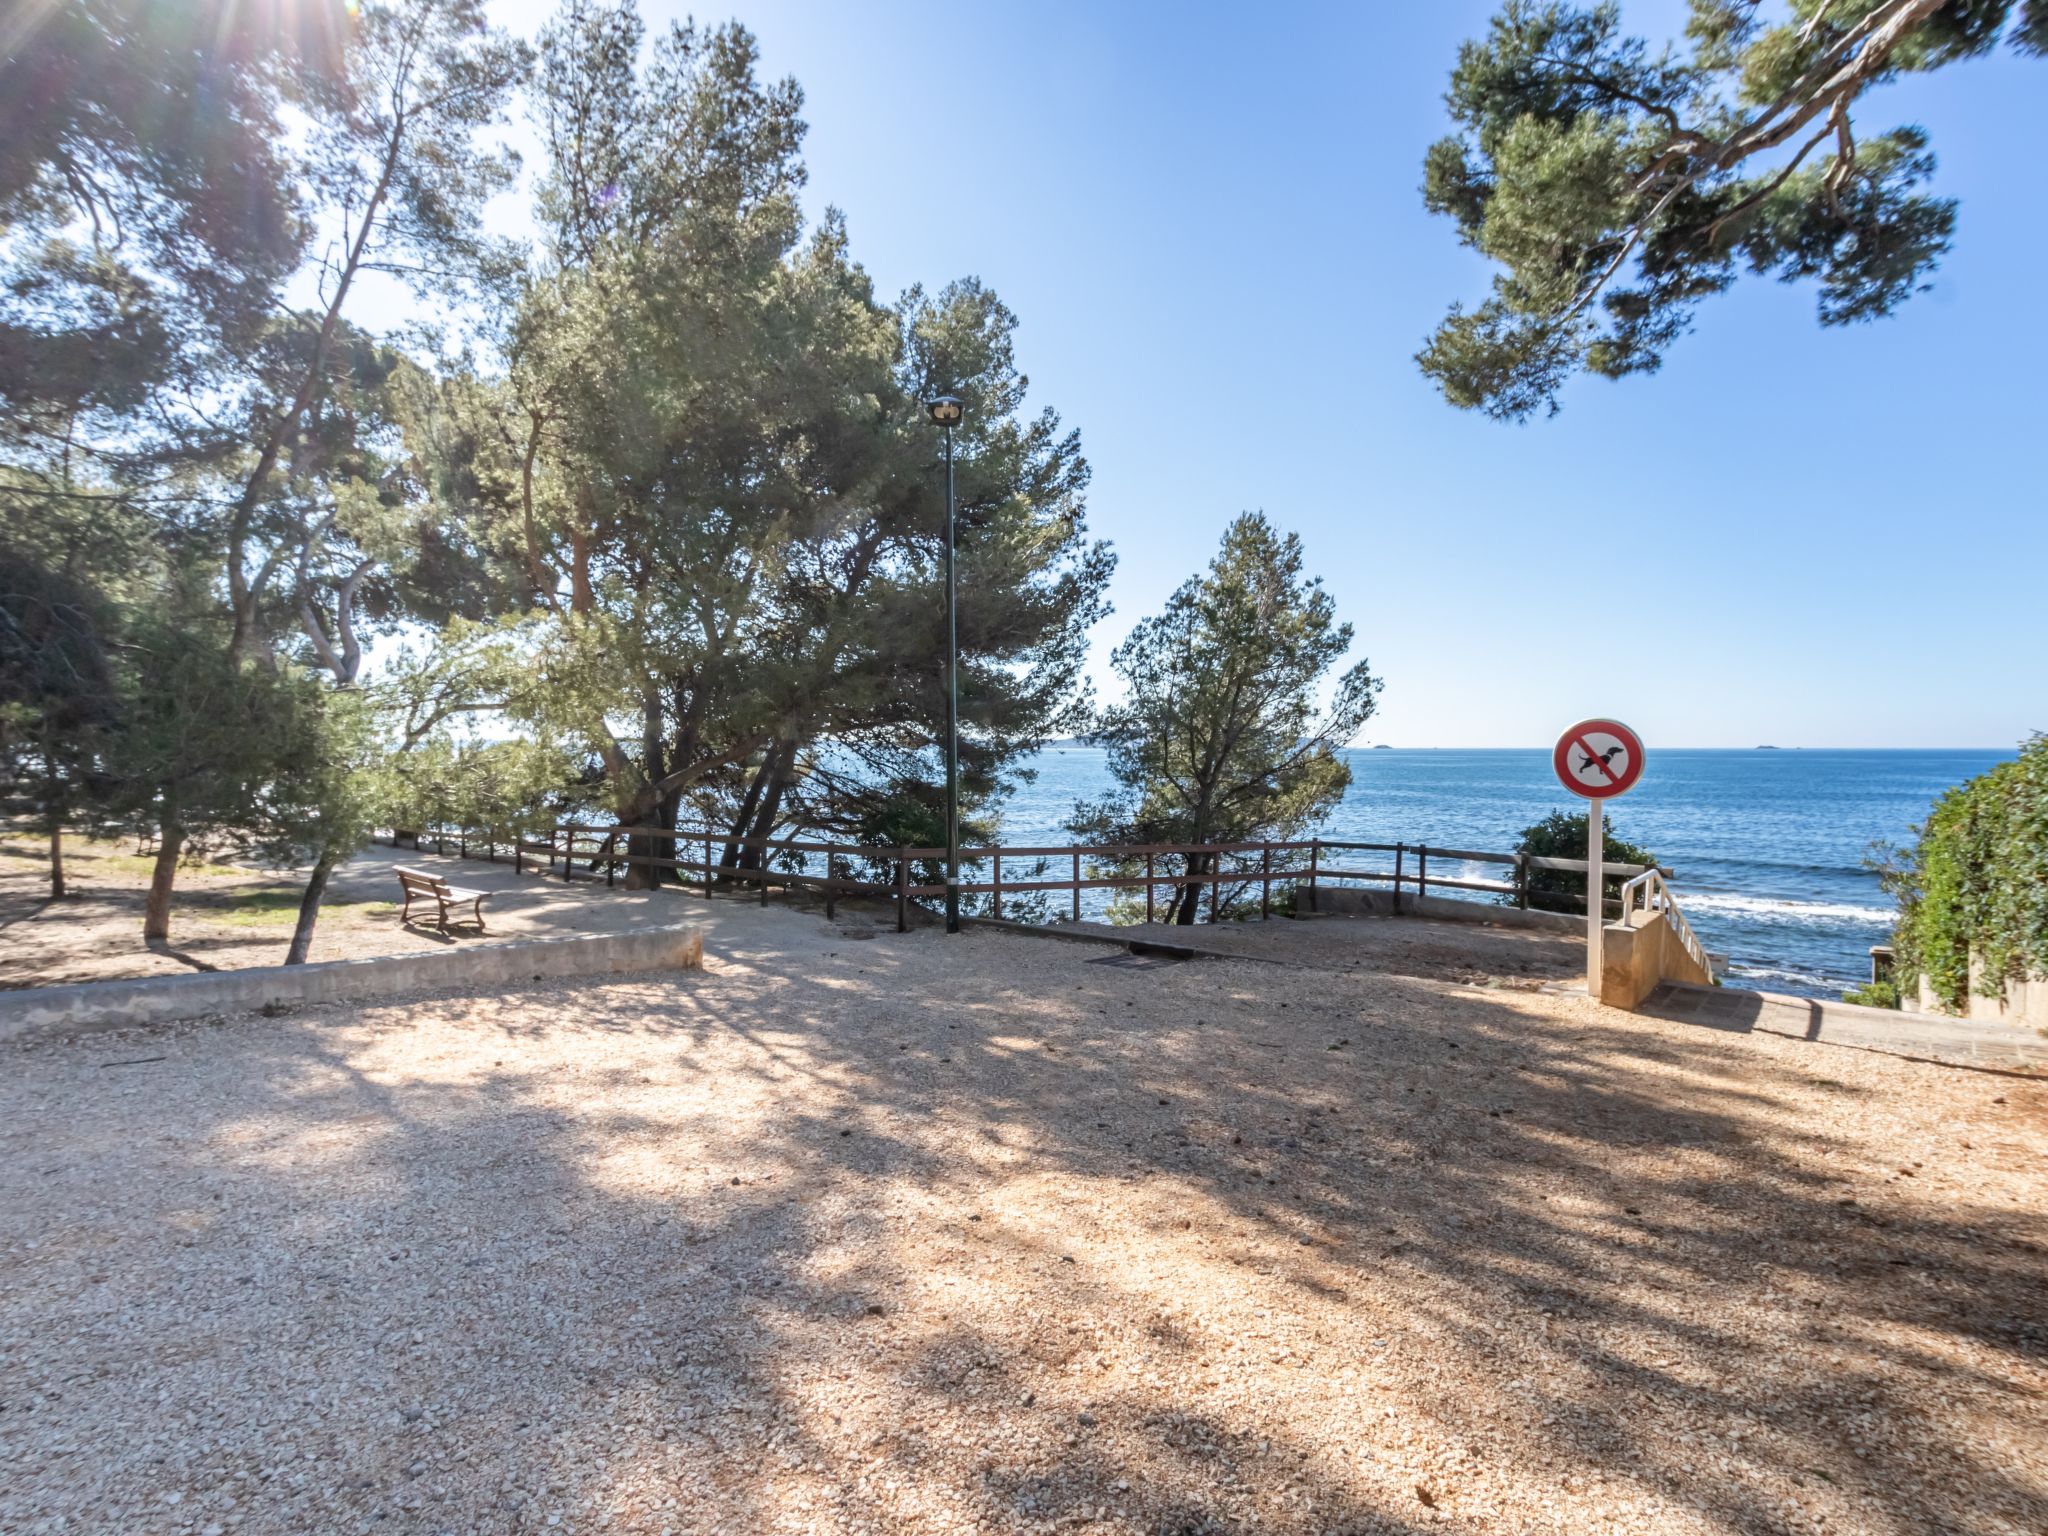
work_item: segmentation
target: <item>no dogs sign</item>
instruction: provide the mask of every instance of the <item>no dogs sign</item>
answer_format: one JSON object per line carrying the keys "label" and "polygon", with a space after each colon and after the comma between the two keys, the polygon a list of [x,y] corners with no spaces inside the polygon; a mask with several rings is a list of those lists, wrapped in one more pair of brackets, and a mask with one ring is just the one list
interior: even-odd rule
{"label": "no dogs sign", "polygon": [[1556,775],[1567,790],[1589,799],[1600,800],[1620,795],[1633,787],[1641,775],[1645,755],[1640,739],[1630,728],[1614,720],[1592,719],[1571,726],[1561,735],[1553,752]]}

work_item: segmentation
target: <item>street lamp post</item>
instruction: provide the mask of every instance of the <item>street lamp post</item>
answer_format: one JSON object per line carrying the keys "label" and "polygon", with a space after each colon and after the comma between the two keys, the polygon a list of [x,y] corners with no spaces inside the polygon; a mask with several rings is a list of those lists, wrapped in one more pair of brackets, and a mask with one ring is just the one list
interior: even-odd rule
{"label": "street lamp post", "polygon": [[943,430],[945,447],[946,487],[945,548],[947,648],[946,709],[946,932],[953,935],[959,933],[958,765],[958,714],[957,585],[953,429],[963,415],[962,401],[951,395],[941,395],[926,403],[929,419]]}

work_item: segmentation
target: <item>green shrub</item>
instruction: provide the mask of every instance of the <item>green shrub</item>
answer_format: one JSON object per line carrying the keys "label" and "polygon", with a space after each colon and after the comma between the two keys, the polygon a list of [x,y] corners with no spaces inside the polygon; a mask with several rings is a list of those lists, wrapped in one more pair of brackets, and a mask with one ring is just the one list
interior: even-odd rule
{"label": "green shrub", "polygon": [[1897,977],[1905,984],[1923,974],[1941,1006],[1962,1012],[1968,1003],[1972,954],[1980,964],[1977,986],[1982,995],[2002,998],[2009,983],[2031,976],[2048,976],[2048,735],[2037,734],[2022,746],[2018,757],[1942,795],[1910,850],[1879,849],[1871,862],[1900,906],[1893,939]]}
{"label": "green shrub", "polygon": [[[1589,843],[1589,813],[1556,811],[1524,829],[1514,851],[1531,856],[1576,859],[1586,859]],[[1586,911],[1584,874],[1531,869],[1526,878],[1528,905],[1545,910],[1581,914]],[[1654,865],[1658,861],[1648,850],[1619,838],[1610,820],[1603,825],[1603,858],[1606,864]],[[1617,875],[1603,881],[1605,899],[1618,899],[1619,886],[1629,877]],[[1506,893],[1499,898],[1503,904],[1518,905],[1518,896]]]}
{"label": "green shrub", "polygon": [[1897,1010],[1902,1007],[1902,998],[1896,981],[1889,979],[1880,979],[1843,993],[1843,1002],[1871,1007]]}

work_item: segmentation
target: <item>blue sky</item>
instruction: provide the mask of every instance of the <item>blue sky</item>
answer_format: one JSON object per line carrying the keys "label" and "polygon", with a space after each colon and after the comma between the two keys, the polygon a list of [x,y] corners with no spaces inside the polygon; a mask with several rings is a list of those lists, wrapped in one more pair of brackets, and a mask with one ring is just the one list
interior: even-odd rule
{"label": "blue sky", "polygon": [[[1628,719],[1652,745],[2007,746],[2048,723],[2048,491],[2041,483],[2044,179],[2039,160],[2048,64],[2004,55],[1891,87],[1864,108],[1865,131],[1912,120],[1931,130],[1943,193],[1961,198],[1960,234],[1934,288],[1888,322],[1822,331],[1811,291],[1751,280],[1713,303],[1653,379],[1574,383],[1556,420],[1507,427],[1445,406],[1411,360],[1449,302],[1482,296],[1489,273],[1419,201],[1422,151],[1448,127],[1440,98],[1460,40],[1482,29],[1492,4],[873,4],[748,0],[731,11],[758,35],[769,72],[795,75],[807,93],[809,208],[838,205],[883,293],[978,274],[1016,311],[1033,397],[1079,428],[1094,469],[1090,522],[1120,553],[1112,617],[1096,632],[1095,674],[1109,689],[1108,651],[1206,558],[1232,515],[1256,507],[1298,533],[1387,690],[1366,738],[1402,746],[1538,745],[1589,713]],[[1630,27],[1661,38],[1683,23],[1679,0],[1625,0]],[[501,18],[529,36],[549,6],[503,0]],[[685,7],[641,0],[652,23]]]}

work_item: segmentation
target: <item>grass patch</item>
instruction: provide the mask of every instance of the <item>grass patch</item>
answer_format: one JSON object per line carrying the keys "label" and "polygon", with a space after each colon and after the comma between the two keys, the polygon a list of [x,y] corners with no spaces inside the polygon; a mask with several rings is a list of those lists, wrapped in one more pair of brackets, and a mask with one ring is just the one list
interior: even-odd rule
{"label": "grass patch", "polygon": [[[301,895],[299,888],[275,887],[237,893],[227,902],[206,914],[210,920],[234,927],[290,926],[295,922]],[[380,900],[323,902],[320,911],[321,920],[357,921],[395,914],[399,909],[396,903]]]}
{"label": "grass patch", "polygon": [[[154,874],[155,859],[153,855],[105,854],[95,852],[86,854],[84,858],[103,867],[146,878]],[[256,872],[246,868],[202,862],[180,862],[179,876],[195,874],[203,876],[225,878],[244,878]]]}

